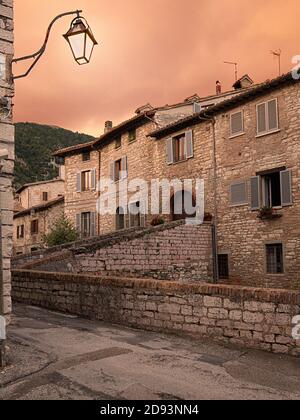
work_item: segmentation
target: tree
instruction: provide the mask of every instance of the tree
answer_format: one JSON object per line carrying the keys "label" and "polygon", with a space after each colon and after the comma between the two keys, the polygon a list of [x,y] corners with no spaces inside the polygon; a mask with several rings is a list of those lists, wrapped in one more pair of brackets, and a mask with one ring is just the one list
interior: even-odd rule
{"label": "tree", "polygon": [[53,224],[51,228],[50,232],[43,237],[43,241],[48,247],[52,247],[62,245],[76,241],[78,238],[78,234],[74,226],[66,216],[63,213],[62,216],[57,219]]}

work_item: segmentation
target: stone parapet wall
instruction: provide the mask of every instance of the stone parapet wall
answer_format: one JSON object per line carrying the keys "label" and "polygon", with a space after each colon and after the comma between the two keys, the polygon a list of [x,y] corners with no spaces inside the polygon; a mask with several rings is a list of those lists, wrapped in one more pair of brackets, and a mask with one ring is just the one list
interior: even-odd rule
{"label": "stone parapet wall", "polygon": [[198,337],[210,337],[227,343],[279,353],[288,353],[295,356],[300,356],[300,342],[292,339],[293,317],[300,313],[300,296],[298,292],[283,290],[270,290],[198,283],[184,284],[177,282],[164,282],[153,280],[129,279],[114,277],[94,277],[83,275],[13,270],[13,297],[15,301],[98,320],[113,322],[124,325],[154,331],[186,334]]}

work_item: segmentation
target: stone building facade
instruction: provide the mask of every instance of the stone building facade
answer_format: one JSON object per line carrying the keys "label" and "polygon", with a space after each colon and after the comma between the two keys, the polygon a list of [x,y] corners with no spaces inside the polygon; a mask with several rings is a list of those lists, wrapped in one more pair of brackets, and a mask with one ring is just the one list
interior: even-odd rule
{"label": "stone building facade", "polygon": [[1,0],[0,3],[0,213],[0,228],[1,232],[0,239],[0,314],[4,314],[8,320],[11,310],[11,291],[10,259],[12,250],[13,216],[13,203],[12,182],[14,162],[14,128],[12,120],[12,101],[14,94],[14,88],[11,70],[11,64],[14,52],[13,21],[13,0]]}
{"label": "stone building facade", "polygon": [[[149,184],[152,179],[173,181],[177,179],[203,179],[205,191],[205,211],[207,220],[211,220],[215,231],[213,255],[215,280],[267,287],[300,288],[299,264],[300,258],[299,225],[299,135],[299,83],[288,74],[272,81],[242,89],[223,99],[202,107],[197,97],[197,105],[181,116],[177,109],[174,119],[168,114],[168,108],[148,110],[106,133],[92,144],[59,151],[56,156],[65,157],[66,171],[73,179],[73,183],[66,181],[66,190],[74,191],[76,173],[79,159],[83,158],[84,148],[89,148],[91,157],[90,165],[96,172],[96,180],[110,179],[116,186],[114,196],[118,197],[122,183],[116,173],[121,168],[126,182],[140,177]],[[102,203],[108,197],[105,192],[97,193],[95,188],[91,197],[95,214],[95,229],[92,233],[96,235],[138,225],[148,227],[154,217],[147,210],[146,215],[137,217],[126,214],[132,203],[140,200],[136,192],[129,193],[125,207],[115,209],[113,214],[97,215],[95,197],[102,197]],[[177,194],[174,189],[174,194],[170,201],[170,212],[165,213],[161,207],[164,196],[160,197],[160,215],[166,222],[188,216],[184,213],[176,215],[174,209]],[[71,218],[78,221],[78,203],[74,200]],[[180,196],[190,194],[194,203],[195,189],[189,192],[179,192]],[[87,201],[82,197],[81,205],[88,205]],[[66,199],[66,213],[71,208]]]}
{"label": "stone building facade", "polygon": [[43,246],[43,236],[49,233],[54,222],[64,214],[64,197],[59,197],[54,199],[19,212],[14,215],[13,252],[14,255],[18,255],[25,254],[37,251]]}
{"label": "stone building facade", "polygon": [[[300,225],[299,221],[300,209],[299,176],[300,84],[288,74],[279,78],[256,87],[249,93],[243,94],[214,107],[194,117],[188,118],[151,134],[160,146],[159,156],[165,148],[168,141],[183,131],[193,131],[195,158],[191,165],[197,166],[197,145],[200,145],[202,160],[200,164],[206,187],[205,204],[206,210],[212,213],[217,233],[217,247],[219,276],[223,281],[272,288],[300,288],[299,266],[300,262]],[[207,159],[207,172],[204,164]]]}
{"label": "stone building facade", "polygon": [[15,202],[18,206],[17,207],[22,210],[28,209],[35,206],[54,200],[60,197],[64,196],[65,190],[64,180],[59,178],[51,180],[33,183],[24,185],[16,191],[15,198]]}
{"label": "stone building facade", "polygon": [[[171,179],[175,171],[167,171],[165,166],[165,152],[160,156],[155,142],[149,138],[149,134],[156,129],[195,114],[201,110],[234,97],[240,93],[240,89],[207,97],[202,99],[194,95],[183,102],[154,109],[150,104],[138,109],[135,116],[113,128],[112,123],[108,122],[103,135],[94,142],[76,146],[57,151],[54,155],[57,159],[63,159],[65,170],[65,213],[76,226],[83,238],[108,233],[120,229],[141,226],[148,226],[154,218],[147,212],[144,216],[142,208],[151,206],[150,199],[146,202],[138,197],[135,191],[129,192],[124,204],[118,205],[120,196],[128,184],[137,179],[141,179],[147,182],[149,190],[151,187],[151,180],[162,175]],[[108,212],[99,216],[96,204],[105,206],[108,200],[116,203],[113,212]],[[200,170],[200,166],[187,165],[180,171],[182,180],[192,170],[195,175]],[[102,189],[103,194],[99,193],[99,181],[113,184],[115,188],[114,192]],[[169,221],[173,218],[165,215],[165,221]],[[245,90],[249,90],[248,85]]]}

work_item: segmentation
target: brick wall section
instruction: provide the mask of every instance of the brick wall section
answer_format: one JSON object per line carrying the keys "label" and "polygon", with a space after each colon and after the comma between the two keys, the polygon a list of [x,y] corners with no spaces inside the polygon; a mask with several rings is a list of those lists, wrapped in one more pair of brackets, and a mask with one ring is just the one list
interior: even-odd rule
{"label": "brick wall section", "polygon": [[211,281],[212,277],[211,234],[211,226],[208,222],[200,226],[189,226],[181,221],[139,231],[124,231],[93,243],[79,245],[59,257],[55,255],[48,259],[30,263],[22,268],[29,268],[50,271],[58,271],[78,273],[123,275],[137,277],[156,278],[161,280],[200,281]]}
{"label": "brick wall section", "polygon": [[10,259],[12,251],[13,215],[13,204],[12,183],[14,163],[14,128],[12,119],[11,102],[14,95],[14,88],[11,71],[11,62],[14,53],[13,20],[13,0],[0,0],[0,57],[6,61],[0,75],[0,100],[3,105],[0,106],[0,150],[4,151],[8,156],[6,160],[1,160],[0,171],[0,204],[1,210],[2,240],[0,247],[2,250],[0,273],[0,311],[6,315],[8,321],[11,310],[11,288]]}
{"label": "brick wall section", "polygon": [[198,337],[207,336],[228,343],[280,353],[287,353],[300,357],[300,341],[292,340],[292,318],[300,313],[300,296],[298,292],[279,290],[269,290],[231,286],[210,285],[197,283],[187,284],[149,280],[91,277],[84,275],[65,274],[14,270],[13,275],[13,297],[15,301],[99,320],[112,322],[153,331],[172,332],[192,335]]}

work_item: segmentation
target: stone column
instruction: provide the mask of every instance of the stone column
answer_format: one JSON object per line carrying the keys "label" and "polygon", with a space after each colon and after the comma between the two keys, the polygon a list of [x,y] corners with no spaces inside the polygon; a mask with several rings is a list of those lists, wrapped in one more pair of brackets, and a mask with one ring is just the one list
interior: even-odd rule
{"label": "stone column", "polygon": [[[13,41],[13,0],[0,0],[0,227],[0,316],[6,317],[6,323],[9,323],[11,311],[11,285],[10,260],[12,252],[13,218],[13,198],[12,185],[14,162],[14,128],[12,118],[12,101],[14,94],[14,89],[12,75]],[[4,341],[0,338],[0,363],[4,361]]]}

